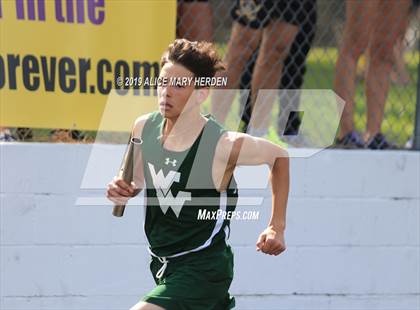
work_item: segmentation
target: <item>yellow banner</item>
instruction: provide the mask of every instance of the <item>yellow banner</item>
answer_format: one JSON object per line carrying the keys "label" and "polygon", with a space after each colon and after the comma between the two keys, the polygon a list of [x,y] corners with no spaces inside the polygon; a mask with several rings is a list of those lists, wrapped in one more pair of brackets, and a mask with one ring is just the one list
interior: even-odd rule
{"label": "yellow banner", "polygon": [[[150,107],[157,106],[153,97],[155,90],[153,83],[144,83],[145,79],[157,77],[159,70],[159,61],[162,53],[175,38],[176,12],[176,0],[4,0],[0,0],[0,126],[43,128],[71,128],[85,130],[97,130],[109,95],[115,89],[119,89],[118,96],[140,96],[140,103]],[[119,116],[112,125],[102,124],[101,130],[128,130],[127,119]],[[149,111],[151,107],[139,110]]]}

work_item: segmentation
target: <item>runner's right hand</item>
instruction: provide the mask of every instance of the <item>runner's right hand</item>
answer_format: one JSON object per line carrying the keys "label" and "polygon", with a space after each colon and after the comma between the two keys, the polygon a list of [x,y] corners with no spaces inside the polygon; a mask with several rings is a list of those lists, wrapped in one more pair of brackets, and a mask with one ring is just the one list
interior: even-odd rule
{"label": "runner's right hand", "polygon": [[113,202],[117,205],[126,205],[128,200],[132,197],[136,196],[140,191],[134,182],[128,183],[124,181],[122,177],[114,177],[114,179],[108,184],[107,189],[107,198]]}

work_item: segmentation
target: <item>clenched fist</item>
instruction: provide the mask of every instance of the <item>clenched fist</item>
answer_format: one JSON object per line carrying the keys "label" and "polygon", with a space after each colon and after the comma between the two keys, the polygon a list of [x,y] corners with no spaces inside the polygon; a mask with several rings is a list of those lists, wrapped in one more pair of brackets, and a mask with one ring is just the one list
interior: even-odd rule
{"label": "clenched fist", "polygon": [[116,205],[126,205],[128,200],[133,197],[137,195],[142,189],[138,188],[134,182],[131,182],[131,184],[126,183],[121,177],[114,177],[114,179],[108,184],[107,189],[107,198],[112,201]]}
{"label": "clenched fist", "polygon": [[273,227],[268,227],[261,233],[256,244],[257,251],[261,251],[266,254],[273,255],[278,255],[286,250],[284,235],[284,231],[280,230],[276,231]]}

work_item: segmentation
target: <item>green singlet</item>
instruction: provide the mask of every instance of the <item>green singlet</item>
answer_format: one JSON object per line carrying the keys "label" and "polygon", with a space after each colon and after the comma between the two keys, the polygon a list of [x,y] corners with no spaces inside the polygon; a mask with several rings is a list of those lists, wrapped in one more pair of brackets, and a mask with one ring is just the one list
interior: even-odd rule
{"label": "green singlet", "polygon": [[[230,221],[221,215],[224,212],[234,211],[239,193],[233,175],[227,189],[222,192],[218,192],[213,182],[212,173],[213,160],[217,143],[226,130],[209,115],[205,116],[208,120],[198,137],[190,148],[181,152],[164,149],[161,139],[165,120],[158,111],[150,114],[144,126],[142,134],[142,154],[146,186],[145,197],[146,204],[144,226],[151,256],[150,268],[157,286],[141,300],[163,307],[168,310],[221,310],[232,309],[235,304],[234,298],[229,295],[228,290],[233,278],[233,252],[226,242],[230,232]],[[220,216],[208,216],[216,214]]]}

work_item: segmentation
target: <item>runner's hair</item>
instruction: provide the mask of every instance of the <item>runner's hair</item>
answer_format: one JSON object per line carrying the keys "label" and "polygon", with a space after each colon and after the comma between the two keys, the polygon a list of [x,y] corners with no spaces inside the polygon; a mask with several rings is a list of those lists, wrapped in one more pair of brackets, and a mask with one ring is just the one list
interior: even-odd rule
{"label": "runner's hair", "polygon": [[176,39],[168,48],[163,55],[161,59],[161,68],[168,62],[179,64],[183,66],[193,73],[195,77],[214,77],[217,71],[225,70],[225,65],[224,65],[212,43],[204,41],[195,41],[193,42],[186,39]]}

